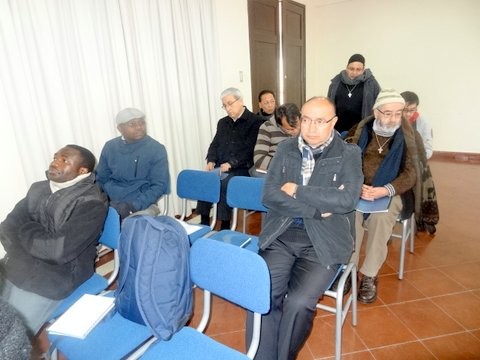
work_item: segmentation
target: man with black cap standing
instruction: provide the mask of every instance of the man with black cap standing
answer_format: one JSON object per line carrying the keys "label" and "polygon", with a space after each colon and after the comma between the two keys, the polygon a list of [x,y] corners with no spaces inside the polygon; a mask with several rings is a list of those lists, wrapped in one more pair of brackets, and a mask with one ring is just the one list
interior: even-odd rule
{"label": "man with black cap standing", "polygon": [[332,79],[328,91],[328,97],[335,103],[338,120],[334,128],[341,133],[347,131],[361,120],[372,114],[372,108],[375,100],[380,91],[380,86],[370,70],[365,68],[365,58],[360,54],[354,54],[349,58],[346,69],[342,71]]}
{"label": "man with black cap standing", "polygon": [[111,206],[117,210],[122,219],[134,212],[147,209],[148,214],[155,215],[159,213],[156,203],[160,197],[169,191],[170,181],[167,154],[164,146],[146,134],[146,128],[145,113],[135,108],[126,108],[117,113],[116,120],[117,128],[122,135],[107,142],[102,150],[97,170],[97,182],[109,197]]}

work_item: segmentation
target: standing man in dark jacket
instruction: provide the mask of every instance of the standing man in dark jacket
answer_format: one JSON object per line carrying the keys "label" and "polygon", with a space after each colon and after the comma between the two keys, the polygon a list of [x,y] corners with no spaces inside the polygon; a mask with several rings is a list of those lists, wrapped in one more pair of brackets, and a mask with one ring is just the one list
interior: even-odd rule
{"label": "standing man in dark jacket", "polygon": [[365,58],[360,54],[354,54],[349,58],[346,69],[342,71],[332,79],[328,91],[328,97],[335,103],[338,120],[334,128],[341,133],[348,130],[363,119],[372,114],[373,105],[380,90],[379,84],[373,75],[370,69],[365,68]]}
{"label": "standing man in dark jacket", "polygon": [[[221,177],[221,190],[220,201],[218,205],[218,219],[221,220],[221,228],[226,229],[230,228],[231,209],[226,202],[226,191],[229,180],[234,176],[249,176],[248,170],[253,164],[253,153],[260,125],[263,123],[264,119],[248,110],[244,105],[241,92],[235,88],[228,88],[221,93],[221,100],[227,116],[219,120],[215,136],[208,149],[206,170],[211,171],[217,168]],[[201,215],[201,223],[205,225],[209,225],[209,217],[210,209],[212,204],[200,200],[197,204],[196,212]]]}
{"label": "standing man in dark jacket", "polygon": [[2,297],[18,310],[23,317],[32,335],[36,334],[55,309],[59,302],[68,296],[72,291],[93,274],[97,243],[107,211],[107,199],[94,183],[95,178],[93,171],[95,164],[95,157],[88,149],[75,145],[67,145],[56,153],[46,173],[48,180],[37,182],[31,186],[25,198],[19,202],[8,216],[0,225],[0,240],[7,253],[1,264],[5,279],[0,285]]}
{"label": "standing man in dark jacket", "polygon": [[317,301],[332,282],[340,265],[348,262],[354,249],[354,210],[359,198],[363,179],[360,150],[357,146],[345,143],[334,129],[337,118],[334,105],[328,98],[316,97],[305,102],[301,111],[301,135],[281,142],[271,162],[265,183],[263,201],[268,210],[264,227],[260,235],[260,254],[265,260],[270,270],[272,287],[271,308],[269,314],[263,317],[260,344],[256,360],[281,360],[294,359],[304,343],[311,328]]}

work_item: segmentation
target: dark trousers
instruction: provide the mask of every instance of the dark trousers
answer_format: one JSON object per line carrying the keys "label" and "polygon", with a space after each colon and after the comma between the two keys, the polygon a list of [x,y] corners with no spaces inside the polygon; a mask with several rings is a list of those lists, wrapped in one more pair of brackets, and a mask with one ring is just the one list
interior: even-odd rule
{"label": "dark trousers", "polygon": [[[226,195],[228,183],[233,176],[249,176],[248,169],[237,169],[234,171],[229,173],[228,176],[221,180],[220,197],[219,202],[217,206],[217,219],[223,221],[230,221],[232,212],[232,208],[228,206],[226,199]],[[212,203],[207,202],[203,201],[198,201],[197,204],[196,213],[205,216],[209,216]]]}
{"label": "dark trousers", "polygon": [[[330,285],[337,271],[338,266],[324,266],[318,263],[318,258],[304,229],[290,228],[264,250],[259,253],[265,260],[271,273],[271,308],[269,313],[262,317],[262,324],[260,344],[255,360],[280,360],[295,359],[299,351],[308,337],[312,325],[317,303],[320,297]],[[247,329],[249,329],[253,317],[249,313]],[[247,334],[248,343],[251,335]]]}

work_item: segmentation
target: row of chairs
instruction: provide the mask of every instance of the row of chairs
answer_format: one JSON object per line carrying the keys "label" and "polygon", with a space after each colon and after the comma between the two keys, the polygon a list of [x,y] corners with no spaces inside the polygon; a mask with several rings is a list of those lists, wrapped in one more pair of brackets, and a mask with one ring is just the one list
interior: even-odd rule
{"label": "row of chairs", "polygon": [[[258,251],[258,237],[251,235],[246,235],[245,219],[248,211],[266,212],[267,208],[261,202],[264,178],[257,178],[238,176],[231,179],[227,188],[227,203],[233,209],[231,230],[223,230],[212,234],[210,238],[240,246],[245,246],[248,250]],[[352,325],[357,326],[357,269],[354,263],[349,263],[344,266],[343,272],[339,274],[340,278],[335,291],[327,290],[324,296],[334,299],[336,306],[331,306],[324,303],[318,303],[316,308],[335,314],[335,359],[341,359],[342,328],[350,308],[352,309]],[[184,188],[190,189],[189,193],[183,193],[178,195],[184,198],[184,211],[186,207],[187,201],[186,197],[192,200],[204,200],[214,203],[217,193],[213,190],[219,190],[219,177],[211,178],[210,173],[193,170],[183,170],[179,176]],[[392,231],[392,237],[401,239],[400,261],[398,277],[403,280],[406,245],[410,239],[410,253],[414,252],[414,230],[415,218],[413,213],[409,218],[396,220],[403,226],[400,235]],[[209,199],[201,198],[209,195],[192,187],[194,182],[199,182],[203,187],[210,186],[211,193]],[[242,233],[235,231],[238,223],[238,213],[241,208],[244,212]],[[352,290],[348,296],[344,297],[343,290],[349,276],[352,282]],[[212,231],[216,220],[214,216],[211,226]],[[194,234],[191,241],[195,241]],[[207,233],[203,232],[202,236]]]}
{"label": "row of chairs", "polygon": [[[258,252],[258,237],[250,234],[246,234],[245,220],[248,213],[253,212],[266,212],[267,208],[261,202],[263,188],[264,178],[256,178],[250,177],[238,176],[232,178],[228,185],[226,199],[229,206],[233,208],[232,219],[232,225],[230,230],[222,230],[207,236],[211,239],[245,248],[254,252]],[[336,359],[341,359],[342,328],[350,308],[352,309],[352,323],[355,327],[357,323],[357,310],[356,267],[354,263],[345,264],[343,271],[338,274],[339,279],[336,291],[327,290],[324,295],[335,300],[335,306],[330,306],[323,303],[318,303],[316,308],[335,314],[336,318],[335,335],[335,355]],[[182,182],[188,180],[193,182],[197,181],[205,185],[210,180],[208,173],[194,170],[184,170],[178,175]],[[346,296],[342,293],[349,275],[352,279],[352,291]],[[242,232],[236,231],[238,224],[238,214],[241,208],[244,212],[243,216],[244,222],[242,228]],[[204,200],[198,196],[206,196],[192,191],[188,195],[189,199],[194,200]],[[220,186],[214,183],[215,179],[212,179],[210,186]],[[193,188],[187,184],[183,184],[188,190]],[[195,233],[190,241],[195,242]],[[213,196],[206,201],[213,202]],[[184,204],[186,207],[186,199]]]}
{"label": "row of chairs", "polygon": [[[264,212],[267,210],[261,202],[261,195],[263,187],[263,178],[237,177],[232,178],[227,189],[227,202],[233,209],[232,229],[212,233],[216,220],[216,206],[220,197],[220,179],[216,173],[194,170],[183,170],[177,178],[177,194],[182,200],[182,221],[186,218],[188,200],[201,200],[213,203],[213,216],[210,226],[201,226],[199,230],[189,236],[192,245],[199,239],[208,234],[211,239],[221,243],[228,243],[240,247],[244,247],[254,253],[258,252],[258,237],[245,234],[245,221],[247,210]],[[356,312],[356,268],[353,263],[346,265],[338,283],[337,291],[328,290],[324,295],[335,299],[335,308],[319,303],[317,308],[336,314],[335,341],[335,351],[337,360],[341,357],[341,330],[350,307],[352,308],[352,322],[355,326],[357,321]],[[100,242],[114,250],[114,263],[118,264],[118,254],[116,250],[120,231],[120,225],[118,217],[114,210],[110,208]],[[56,316],[60,314],[72,304],[84,293],[98,293],[110,285],[114,280],[118,272],[118,265],[115,265],[114,271],[109,278],[89,291],[85,291],[85,283],[70,297],[64,301],[56,313]],[[413,214],[411,219],[403,220],[401,259],[399,278],[403,278],[403,266],[405,246],[408,237],[410,240],[410,251],[413,251]],[[353,289],[349,296],[343,299],[343,290],[349,274],[353,281]],[[238,213],[241,208],[244,212],[243,232],[235,231],[238,221]],[[143,338],[149,334],[137,329],[134,334]],[[100,276],[96,274],[86,282],[92,282]],[[208,314],[209,308],[203,313]]]}
{"label": "row of chairs", "polygon": [[[50,342],[70,360],[99,358],[106,359],[186,359],[253,359],[259,345],[261,316],[269,311],[270,303],[270,276],[265,262],[258,254],[236,246],[207,238],[200,238],[192,245],[190,253],[190,267],[192,283],[203,290],[203,313],[199,325],[195,328],[185,326],[168,341],[157,341],[147,327],[133,322],[116,313],[96,326],[84,340],[49,334]],[[246,354],[226,346],[203,334],[210,318],[212,294],[218,295],[234,304],[254,313],[253,338]]]}

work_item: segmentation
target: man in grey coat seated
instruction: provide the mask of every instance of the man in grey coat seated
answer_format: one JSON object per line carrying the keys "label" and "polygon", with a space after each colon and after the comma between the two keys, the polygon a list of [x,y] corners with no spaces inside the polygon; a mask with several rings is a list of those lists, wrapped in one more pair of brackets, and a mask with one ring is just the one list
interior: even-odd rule
{"label": "man in grey coat seated", "polygon": [[277,151],[270,164],[264,187],[263,203],[269,208],[260,238],[260,255],[265,259],[271,274],[272,297],[270,313],[262,318],[261,340],[256,359],[283,360],[296,358],[311,329],[317,302],[333,281],[340,265],[348,262],[354,249],[354,210],[358,201],[363,181],[360,150],[357,146],[345,143],[334,129],[336,119],[335,106],[328,98],[316,97],[305,102],[301,111],[301,132],[299,136],[285,140],[279,144]]}
{"label": "man in grey coat seated", "polygon": [[0,285],[1,296],[16,309],[23,318],[31,334],[35,335],[49,318],[58,304],[93,274],[97,243],[107,212],[107,198],[96,185],[94,172],[95,157],[88,149],[75,145],[68,145],[55,153],[46,174],[48,180],[40,181],[32,184],[25,198],[20,201],[0,225],[0,240],[7,254],[0,263],[4,278]]}

